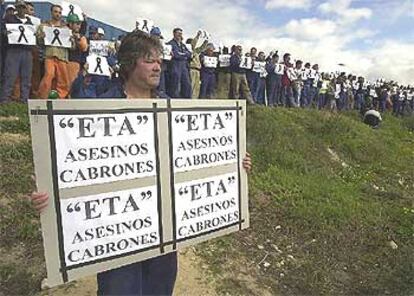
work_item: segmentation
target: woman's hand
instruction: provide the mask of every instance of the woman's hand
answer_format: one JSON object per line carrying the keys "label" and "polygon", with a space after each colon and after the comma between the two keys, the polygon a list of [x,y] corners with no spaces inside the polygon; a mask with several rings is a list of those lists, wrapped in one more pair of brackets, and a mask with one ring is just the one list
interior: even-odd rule
{"label": "woman's hand", "polygon": [[45,210],[48,205],[49,201],[49,196],[47,193],[33,192],[29,198],[31,201],[35,209],[40,213],[41,213]]}
{"label": "woman's hand", "polygon": [[250,173],[252,169],[252,161],[250,153],[246,153],[246,155],[244,159],[243,160],[243,168],[247,171],[245,172]]}

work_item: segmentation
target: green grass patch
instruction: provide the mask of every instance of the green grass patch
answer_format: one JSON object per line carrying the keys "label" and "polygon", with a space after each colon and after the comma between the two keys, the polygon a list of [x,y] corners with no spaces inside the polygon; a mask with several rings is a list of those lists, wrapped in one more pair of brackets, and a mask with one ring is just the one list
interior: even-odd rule
{"label": "green grass patch", "polygon": [[[231,288],[233,279],[231,275],[242,267],[236,262],[251,262],[250,272],[258,284],[269,287],[272,294],[307,295],[409,295],[414,292],[414,185],[414,144],[411,126],[412,118],[401,119],[386,115],[382,128],[374,130],[363,124],[357,113],[335,114],[310,110],[267,109],[258,107],[250,109],[248,116],[248,149],[253,154],[254,170],[250,178],[251,229],[198,247],[199,254],[211,265],[211,275],[223,279],[219,288],[219,293],[239,294],[240,290],[235,282]],[[399,247],[395,251],[388,245],[393,240]]]}

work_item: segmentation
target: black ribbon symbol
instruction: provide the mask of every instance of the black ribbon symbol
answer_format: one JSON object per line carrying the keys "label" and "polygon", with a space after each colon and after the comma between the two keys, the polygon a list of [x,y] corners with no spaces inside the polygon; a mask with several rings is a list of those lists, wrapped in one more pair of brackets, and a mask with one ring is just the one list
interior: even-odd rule
{"label": "black ribbon symbol", "polygon": [[63,45],[59,37],[60,33],[61,32],[57,29],[56,28],[53,32],[55,36],[54,37],[54,38],[51,43],[53,46],[56,41],[57,41],[62,47]]}
{"label": "black ribbon symbol", "polygon": [[103,73],[103,71],[101,67],[101,58],[99,57],[96,58],[97,65],[94,71],[95,73],[99,70],[102,75]]}
{"label": "black ribbon symbol", "polygon": [[29,43],[26,37],[24,31],[25,33],[25,30],[24,25],[23,27],[22,25],[18,27],[20,32],[21,32],[21,33],[18,39],[18,43],[19,43],[23,40],[21,39],[24,39],[26,43]]}
{"label": "black ribbon symbol", "polygon": [[70,5],[69,6],[70,11],[68,15],[76,14],[74,12],[74,8],[75,8],[72,4]]}
{"label": "black ribbon symbol", "polygon": [[143,32],[145,28],[149,33],[148,23],[147,25],[148,21],[147,20],[143,20],[144,24],[142,28],[142,30]]}

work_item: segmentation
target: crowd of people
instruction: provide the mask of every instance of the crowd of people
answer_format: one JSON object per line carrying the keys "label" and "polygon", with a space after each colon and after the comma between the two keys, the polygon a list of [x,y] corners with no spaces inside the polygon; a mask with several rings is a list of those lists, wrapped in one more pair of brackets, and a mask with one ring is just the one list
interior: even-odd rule
{"label": "crowd of people", "polygon": [[[148,34],[159,38],[164,47],[158,91],[172,98],[213,99],[246,99],[249,103],[260,105],[325,109],[336,111],[356,109],[362,112],[373,108],[383,113],[389,108],[395,115],[414,114],[414,87],[401,85],[396,82],[382,79],[372,82],[349,73],[324,72],[319,69],[319,65],[293,59],[288,52],[280,56],[278,51],[268,53],[252,48],[244,54],[242,46],[236,44],[231,47],[217,46],[206,37],[201,29],[195,37],[184,41],[183,30],[179,28],[174,29],[172,40],[164,40],[160,28],[153,26],[147,29]],[[33,4],[19,0],[13,5],[6,6],[1,0],[2,12],[1,81],[1,102],[16,100],[25,102],[30,98],[48,99],[81,98],[93,98],[102,96],[115,84],[123,82],[118,72],[119,67],[117,52],[123,36],[114,41],[108,55],[102,58],[106,59],[110,72],[107,76],[90,72],[87,58],[90,53],[89,46],[91,41],[105,40],[105,31],[101,28],[89,27],[86,15],[71,14],[62,18],[62,7],[58,5],[51,5],[51,19],[36,26],[35,36],[38,44],[34,46],[8,44],[7,24],[19,24],[34,25],[35,13]],[[71,49],[56,45],[45,45],[45,27],[69,28],[71,32]]]}

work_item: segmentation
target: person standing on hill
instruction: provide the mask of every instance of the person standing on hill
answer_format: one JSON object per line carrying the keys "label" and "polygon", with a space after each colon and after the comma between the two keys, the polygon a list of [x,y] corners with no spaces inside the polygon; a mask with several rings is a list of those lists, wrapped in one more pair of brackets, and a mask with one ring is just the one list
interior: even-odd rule
{"label": "person standing on hill", "polygon": [[170,65],[169,73],[170,73],[169,91],[169,95],[174,98],[191,98],[192,96],[191,84],[189,68],[189,62],[192,56],[192,54],[183,42],[183,31],[179,28],[174,28],[173,33],[174,37],[168,44],[172,46],[172,50],[173,56]]}
{"label": "person standing on hill", "polygon": [[[51,46],[46,46],[45,51],[45,72],[39,86],[38,95],[41,99],[47,99],[54,83],[56,84],[56,89],[61,99],[65,98],[69,95],[71,85],[68,72],[69,53],[69,49],[61,47]],[[62,19],[62,7],[58,5],[51,5],[51,11],[52,19],[41,25],[38,30],[37,35],[39,44],[44,44],[45,33],[43,31],[44,27],[66,28],[67,24]]]}
{"label": "person standing on hill", "polygon": [[[17,77],[20,77],[20,88],[21,100],[26,103],[29,98],[31,88],[32,68],[33,64],[32,51],[32,46],[16,44],[8,44],[4,68],[4,81],[1,98],[1,101],[5,102],[8,101],[12,94]],[[7,15],[4,20],[4,24],[20,24],[33,25],[32,21],[27,15],[27,4],[23,1],[18,1],[15,5],[17,12],[15,15]],[[6,32],[8,31],[4,26],[1,31]]]}

